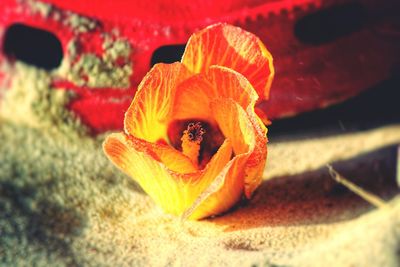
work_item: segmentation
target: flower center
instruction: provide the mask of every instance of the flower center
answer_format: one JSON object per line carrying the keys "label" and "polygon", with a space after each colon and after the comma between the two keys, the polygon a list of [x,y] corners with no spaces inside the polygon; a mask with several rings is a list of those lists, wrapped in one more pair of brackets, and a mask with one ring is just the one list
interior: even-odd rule
{"label": "flower center", "polygon": [[193,163],[197,164],[198,169],[203,169],[221,145],[225,139],[218,127],[206,121],[195,118],[187,120],[172,120],[168,126],[168,140],[162,140],[158,141],[165,144],[169,144],[176,149],[180,151],[191,159]]}
{"label": "flower center", "polygon": [[200,122],[194,123],[193,122],[188,124],[187,129],[183,131],[183,134],[181,138],[182,144],[182,153],[190,158],[195,165],[198,165],[200,146],[203,139],[203,136],[206,132],[203,128]]}

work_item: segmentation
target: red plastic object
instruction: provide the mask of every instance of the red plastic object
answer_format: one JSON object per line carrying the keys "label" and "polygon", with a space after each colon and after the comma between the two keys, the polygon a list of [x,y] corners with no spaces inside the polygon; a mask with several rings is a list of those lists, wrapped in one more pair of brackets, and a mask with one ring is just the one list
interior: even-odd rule
{"label": "red plastic object", "polygon": [[[218,22],[226,22],[237,25],[259,36],[274,56],[276,74],[271,91],[270,100],[261,103],[260,107],[266,110],[269,118],[274,119],[292,115],[322,107],[347,99],[370,87],[389,76],[393,66],[400,58],[398,27],[398,15],[399,8],[396,0],[381,1],[377,0],[364,0],[356,2],[344,0],[335,1],[313,0],[280,0],[214,1],[210,0],[194,2],[181,0],[135,1],[114,0],[84,1],[54,0],[41,1],[29,0],[3,0],[0,9],[0,39],[1,43],[7,28],[16,23],[20,23],[52,32],[61,42],[64,53],[68,53],[68,44],[74,39],[79,45],[79,53],[91,53],[101,56],[105,52],[102,46],[103,33],[119,33],[119,37],[128,40],[132,48],[129,58],[133,67],[129,88],[92,88],[76,84],[71,80],[53,77],[53,86],[58,89],[75,91],[78,97],[71,102],[69,108],[73,111],[96,133],[122,128],[123,116],[133,97],[138,84],[151,66],[150,61],[155,50],[166,45],[184,44],[193,32],[210,24]],[[50,4],[62,17],[77,14],[95,21],[95,27],[85,32],[75,31],[71,25],[62,20],[46,15],[46,10],[32,12],[32,2],[37,9],[42,3]],[[0,53],[1,62],[8,61],[8,57]],[[0,73],[1,80],[9,73]],[[344,16],[350,25],[343,23]]]}

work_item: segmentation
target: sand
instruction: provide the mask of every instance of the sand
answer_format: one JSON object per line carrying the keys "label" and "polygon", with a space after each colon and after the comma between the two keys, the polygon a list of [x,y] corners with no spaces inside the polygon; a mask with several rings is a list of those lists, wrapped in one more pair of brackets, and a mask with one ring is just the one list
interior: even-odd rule
{"label": "sand", "polygon": [[[400,266],[400,199],[395,179],[396,149],[392,144],[400,142],[400,125],[390,125],[366,131],[344,134],[339,139],[337,135],[311,137],[306,140],[281,140],[270,144],[268,165],[263,183],[252,200],[241,203],[231,211],[218,217],[200,221],[182,221],[178,218],[164,214],[136,185],[130,178],[121,173],[106,159],[101,150],[102,135],[96,138],[66,135],[52,128],[37,128],[4,119],[0,121],[0,241],[0,265],[5,266]],[[334,168],[357,184],[386,200],[389,207],[379,209],[372,206],[331,179],[325,166],[327,162],[335,161]],[[322,149],[327,149],[328,156],[321,156]],[[304,156],[304,150],[313,155]]]}

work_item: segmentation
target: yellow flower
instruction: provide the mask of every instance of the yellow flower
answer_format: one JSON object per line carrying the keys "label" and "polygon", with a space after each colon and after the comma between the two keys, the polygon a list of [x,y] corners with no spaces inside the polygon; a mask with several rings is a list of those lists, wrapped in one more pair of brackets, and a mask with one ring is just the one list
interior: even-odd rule
{"label": "yellow flower", "polygon": [[193,219],[205,218],[228,210],[244,195],[249,198],[260,183],[267,156],[267,130],[253,109],[260,93],[263,98],[267,97],[273,76],[272,57],[257,37],[239,28],[225,24],[215,24],[197,33],[190,38],[181,62],[155,65],[143,79],[132,103],[125,115],[124,126],[126,131],[108,136],[103,145],[105,153],[113,163],[130,176],[144,189],[165,212]]}

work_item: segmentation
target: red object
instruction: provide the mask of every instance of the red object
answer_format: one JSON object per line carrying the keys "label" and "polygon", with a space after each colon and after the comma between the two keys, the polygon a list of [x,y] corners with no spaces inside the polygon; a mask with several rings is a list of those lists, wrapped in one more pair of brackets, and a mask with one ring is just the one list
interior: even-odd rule
{"label": "red object", "polygon": [[[64,59],[68,51],[68,45],[73,39],[79,46],[78,57],[85,53],[92,53],[100,56],[104,55],[103,42],[103,34],[119,32],[118,38],[127,39],[132,48],[128,59],[132,62],[132,73],[129,88],[110,87],[97,88],[76,84],[71,80],[53,77],[53,86],[59,89],[76,91],[78,97],[71,102],[69,107],[96,133],[123,128],[123,117],[135,93],[136,87],[151,66],[150,61],[155,50],[166,45],[184,44],[193,32],[215,22],[227,22],[241,27],[259,36],[273,55],[276,71],[269,101],[261,103],[260,107],[266,110],[271,120],[323,107],[343,100],[355,95],[388,77],[394,64],[399,61],[398,1],[361,0],[357,2],[313,0],[296,0],[200,1],[196,3],[181,0],[135,1],[81,1],[59,0],[36,1],[32,0],[2,0],[0,11],[0,40],[2,44],[7,28],[18,23],[52,32],[60,41],[64,52]],[[77,31],[72,24],[65,23],[65,18],[76,13],[95,22],[94,27],[84,32]],[[43,3],[50,4],[62,19],[49,16]],[[0,73],[0,79],[4,79],[7,73]],[[9,59],[0,53],[0,60]]]}

